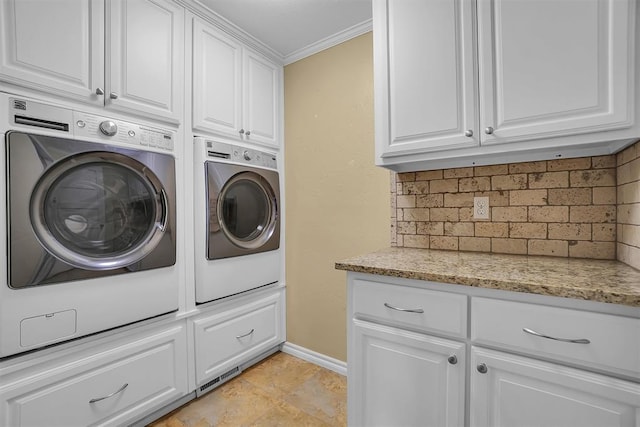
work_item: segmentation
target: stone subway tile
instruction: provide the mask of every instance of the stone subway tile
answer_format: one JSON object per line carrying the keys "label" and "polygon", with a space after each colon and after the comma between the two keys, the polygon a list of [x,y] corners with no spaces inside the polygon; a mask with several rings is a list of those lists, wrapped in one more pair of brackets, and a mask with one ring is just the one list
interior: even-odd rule
{"label": "stone subway tile", "polygon": [[551,160],[547,162],[547,167],[549,171],[563,171],[576,170],[591,169],[591,157],[584,157],[582,158],[561,159],[555,160]]}
{"label": "stone subway tile", "polygon": [[[617,187],[614,186],[610,187],[594,187],[592,190],[592,200],[594,205],[615,205],[617,201]],[[640,193],[640,187],[639,190]]]}
{"label": "stone subway tile", "polygon": [[403,214],[403,221],[429,221],[430,217],[430,213],[428,208],[405,208]]}
{"label": "stone subway tile", "polygon": [[404,235],[403,238],[404,242],[403,243],[403,247],[416,248],[420,248],[429,249],[429,236],[423,235]]}
{"label": "stone subway tile", "polygon": [[528,222],[551,222],[556,223],[569,221],[569,206],[530,206],[528,212]]}
{"label": "stone subway tile", "polygon": [[601,206],[570,206],[570,222],[575,223],[605,223],[616,222],[616,205],[603,205]]}
{"label": "stone subway tile", "polygon": [[510,190],[527,189],[527,174],[516,174],[514,175],[503,175],[495,176],[491,177],[491,190]]}
{"label": "stone subway tile", "polygon": [[616,224],[605,224],[599,223],[601,224],[592,224],[592,237],[593,241],[616,241]]}
{"label": "stone subway tile", "polygon": [[451,222],[459,221],[459,213],[458,208],[431,208],[431,220],[434,221],[453,221]]}
{"label": "stone subway tile", "polygon": [[528,213],[527,208],[528,207],[522,206],[518,207],[491,207],[491,220],[497,222],[526,222]]}
{"label": "stone subway tile", "polygon": [[426,171],[418,172],[416,174],[415,180],[417,181],[434,180],[438,180],[443,178],[443,170],[434,170],[430,171]]}
{"label": "stone subway tile", "polygon": [[566,171],[562,171],[560,172],[548,172],[532,173],[528,175],[529,189],[541,188],[551,189],[554,188],[564,188],[569,187],[569,173]]}
{"label": "stone subway tile", "polygon": [[475,237],[508,237],[509,231],[508,223],[502,223],[480,222],[475,222]]}
{"label": "stone subway tile", "polygon": [[498,238],[491,238],[491,251],[496,253],[517,254],[527,254],[527,239]]}
{"label": "stone subway tile", "polygon": [[592,228],[591,224],[584,224],[563,223],[559,224],[548,224],[548,239],[553,240],[592,240]]}
{"label": "stone subway tile", "polygon": [[578,242],[570,242],[569,247],[569,257],[576,258],[606,259],[616,259],[616,242],[600,242],[580,241]]}
{"label": "stone subway tile", "polygon": [[483,176],[506,175],[510,172],[509,171],[508,164],[502,164],[500,165],[480,166],[474,167],[474,176],[478,177]]}
{"label": "stone subway tile", "polygon": [[535,162],[528,162],[509,164],[509,174],[533,173],[534,172],[547,172],[547,161],[537,161]]}
{"label": "stone subway tile", "polygon": [[459,192],[468,192],[487,191],[491,190],[491,177],[474,177],[472,178],[460,178],[459,183]]}
{"label": "stone subway tile", "polygon": [[458,237],[442,236],[430,236],[429,240],[430,248],[434,249],[451,250],[458,250]]}
{"label": "stone subway tile", "polygon": [[417,222],[417,234],[426,235],[444,235],[444,222]]}
{"label": "stone subway tile", "polygon": [[611,186],[616,186],[616,169],[593,169],[595,170],[574,171],[570,172],[570,183],[571,187],[588,187]]}
{"label": "stone subway tile", "polygon": [[509,193],[509,204],[513,206],[546,205],[548,204],[548,189],[537,189],[535,190],[511,190]]}
{"label": "stone subway tile", "polygon": [[491,239],[482,237],[470,237],[461,236],[459,239],[459,250],[462,251],[487,252],[491,252]]}
{"label": "stone subway tile", "polygon": [[522,223],[509,223],[509,238],[542,239],[547,239],[547,223],[536,223],[524,222]]}
{"label": "stone subway tile", "polygon": [[444,196],[444,207],[466,207],[473,206],[474,202],[474,193],[445,193]]}
{"label": "stone subway tile", "polygon": [[397,195],[396,198],[396,206],[399,208],[412,208],[416,207],[416,196],[414,195]]}
{"label": "stone subway tile", "polygon": [[474,236],[474,222],[444,222],[444,236]]}
{"label": "stone subway tile", "polygon": [[468,167],[464,168],[460,168],[450,169],[444,170],[444,178],[456,178],[473,177],[474,175],[474,168],[472,167]]}
{"label": "stone subway tile", "polygon": [[592,205],[592,188],[566,188],[564,189],[552,189],[548,190],[548,205],[562,205],[566,206],[573,205]]}
{"label": "stone subway tile", "polygon": [[416,198],[416,207],[444,207],[444,199],[443,194],[437,193],[439,194],[417,195]]}
{"label": "stone subway tile", "polygon": [[454,193],[458,192],[458,179],[443,179],[441,180],[434,180],[430,181],[431,193]]}
{"label": "stone subway tile", "polygon": [[553,256],[568,257],[568,252],[569,242],[565,240],[528,240],[528,255],[542,255]]}

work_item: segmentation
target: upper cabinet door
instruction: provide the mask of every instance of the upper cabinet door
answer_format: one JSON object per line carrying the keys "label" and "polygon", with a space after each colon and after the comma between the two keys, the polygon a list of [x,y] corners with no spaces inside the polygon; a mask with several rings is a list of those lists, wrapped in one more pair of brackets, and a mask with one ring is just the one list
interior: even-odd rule
{"label": "upper cabinet door", "polygon": [[128,112],[140,111],[144,114],[178,123],[182,114],[184,62],[184,9],[170,0],[113,0],[110,4],[109,42],[106,86],[105,103],[107,107]]}
{"label": "upper cabinet door", "polygon": [[280,68],[252,51],[245,50],[244,61],[244,83],[243,121],[245,128],[245,133],[247,141],[260,142],[278,148],[279,106]]}
{"label": "upper cabinet door", "polygon": [[[483,131],[482,142],[487,144],[553,137],[575,134],[627,128],[633,124],[634,86],[632,46],[634,38],[633,28],[634,10],[633,0],[519,0],[480,0],[478,4],[478,25],[480,76],[480,124]],[[490,126],[494,132],[484,132]]]}
{"label": "upper cabinet door", "polygon": [[104,97],[96,95],[97,88],[103,89],[104,73],[104,0],[58,0],[34,1],[1,0],[0,5],[0,80],[78,100],[102,105]]}
{"label": "upper cabinet door", "polygon": [[385,157],[403,154],[478,145],[477,112],[474,21],[474,2],[466,0],[405,0],[401,1],[373,0],[376,132],[377,157]]}
{"label": "upper cabinet door", "polygon": [[222,34],[211,26],[198,19],[194,19],[193,36],[193,127],[198,130],[209,131],[226,134],[236,138],[240,137],[241,124],[242,48],[239,42]]}

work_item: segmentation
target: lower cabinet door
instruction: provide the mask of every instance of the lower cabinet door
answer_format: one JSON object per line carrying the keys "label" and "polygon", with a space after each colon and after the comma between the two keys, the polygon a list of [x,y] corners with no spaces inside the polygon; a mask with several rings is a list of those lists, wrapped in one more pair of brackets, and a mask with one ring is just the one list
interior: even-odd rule
{"label": "lower cabinet door", "polygon": [[616,426],[635,427],[640,426],[640,384],[634,383],[563,366],[500,352],[473,347],[471,353],[470,425],[498,427],[541,426],[612,427]]}
{"label": "lower cabinet door", "polygon": [[201,385],[211,379],[246,362],[252,358],[278,345],[284,341],[284,330],[283,311],[284,299],[282,290],[278,290],[265,296],[240,300],[237,304],[232,304],[223,309],[217,308],[196,318],[193,323],[195,342],[196,379],[197,385]]}
{"label": "lower cabinet door", "polygon": [[87,351],[79,358],[69,358],[24,372],[19,380],[0,383],[0,401],[2,405],[0,425],[34,427],[68,427],[96,425],[105,426],[127,425],[149,412],[156,410],[188,393],[186,366],[186,326],[181,323],[106,346],[98,346],[95,352]]}
{"label": "lower cabinet door", "polygon": [[403,426],[440,427],[464,425],[465,353],[466,344],[354,319],[348,358],[348,408],[349,426]]}

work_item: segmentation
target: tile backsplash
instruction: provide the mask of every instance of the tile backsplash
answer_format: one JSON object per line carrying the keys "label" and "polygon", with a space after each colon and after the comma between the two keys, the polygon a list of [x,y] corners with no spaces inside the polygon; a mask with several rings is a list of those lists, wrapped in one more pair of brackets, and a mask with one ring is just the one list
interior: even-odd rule
{"label": "tile backsplash", "polygon": [[640,270],[640,142],[639,142],[617,154],[617,259]]}
{"label": "tile backsplash", "polygon": [[[391,174],[391,246],[584,258],[618,259],[640,269],[640,142],[615,155],[506,164],[499,165]],[[489,220],[473,219],[474,197],[489,197]]]}

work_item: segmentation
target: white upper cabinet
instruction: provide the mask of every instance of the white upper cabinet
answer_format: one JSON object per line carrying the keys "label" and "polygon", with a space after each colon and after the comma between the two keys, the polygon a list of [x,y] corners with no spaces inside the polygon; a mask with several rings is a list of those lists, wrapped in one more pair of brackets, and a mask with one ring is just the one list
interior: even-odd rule
{"label": "white upper cabinet", "polygon": [[376,164],[401,171],[467,166],[590,155],[611,154],[640,137],[640,80],[637,75],[639,33],[637,29],[637,2],[633,0],[519,0],[460,0],[406,1],[373,0],[376,128]]}
{"label": "white upper cabinet", "polygon": [[32,1],[4,0],[0,2],[1,27],[0,32],[1,41],[0,50],[0,80],[56,94],[102,105],[103,98],[95,94],[96,88],[104,88],[104,0],[66,0]]}
{"label": "white upper cabinet", "polygon": [[201,20],[195,17],[193,31],[193,128],[200,131],[215,133],[231,139],[258,143],[274,148],[279,148],[279,132],[280,84],[282,68],[244,46],[240,42]]}
{"label": "white upper cabinet", "polygon": [[176,123],[180,122],[183,101],[184,27],[184,10],[169,0],[114,0],[106,3],[102,0],[65,0],[27,1],[7,0],[0,2],[0,13],[2,17],[0,71],[1,81],[81,102]]}
{"label": "white upper cabinet", "polygon": [[478,144],[477,138],[465,136],[477,128],[476,71],[474,63],[475,38],[471,30],[474,26],[472,3],[467,0],[406,0],[400,1],[374,0],[374,28],[375,46],[374,55],[375,77],[376,135],[379,156],[384,157],[401,153],[422,152],[451,147],[461,147]]}
{"label": "white upper cabinet", "polygon": [[124,111],[141,111],[153,116],[179,121],[182,115],[184,70],[184,9],[169,0],[112,0],[110,4],[110,22],[107,49],[107,79],[105,83],[105,102],[108,107]]}

